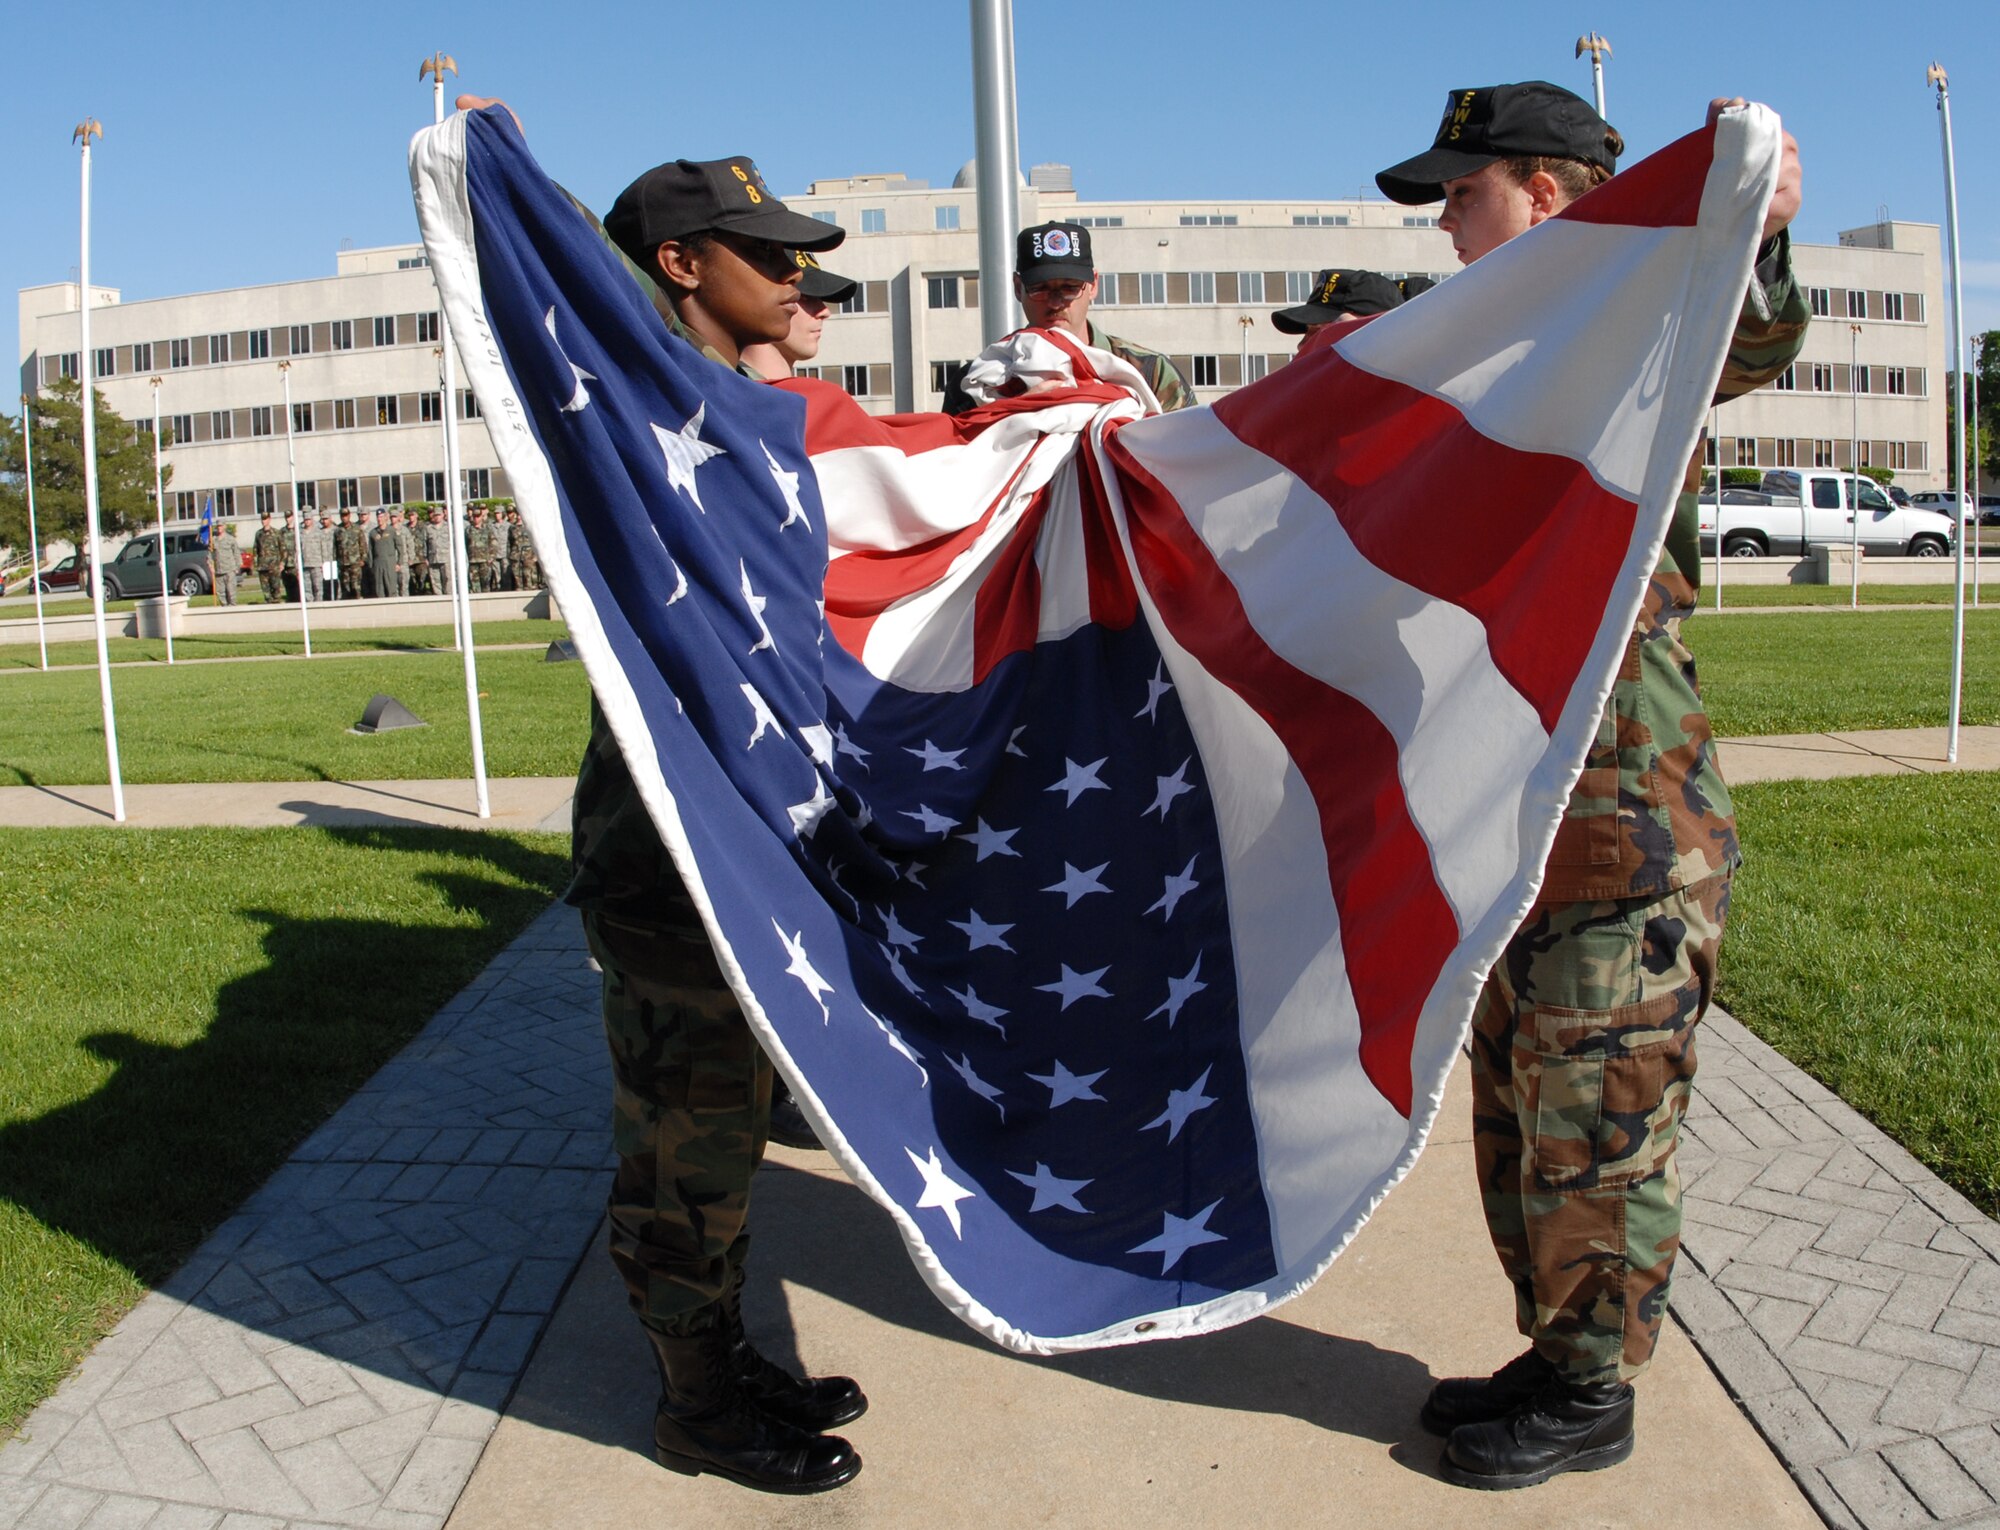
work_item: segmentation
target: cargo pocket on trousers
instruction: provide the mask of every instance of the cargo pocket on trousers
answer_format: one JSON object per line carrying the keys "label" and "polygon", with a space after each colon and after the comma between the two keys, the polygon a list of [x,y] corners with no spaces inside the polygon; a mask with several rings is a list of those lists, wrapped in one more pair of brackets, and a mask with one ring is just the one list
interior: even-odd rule
{"label": "cargo pocket on trousers", "polygon": [[1699,983],[1694,982],[1614,1010],[1592,1012],[1537,1006],[1523,1022],[1532,1032],[1535,1108],[1527,1177],[1534,1189],[1547,1192],[1619,1188],[1652,1174],[1684,1104],[1693,1073],[1693,1021],[1699,1007]]}

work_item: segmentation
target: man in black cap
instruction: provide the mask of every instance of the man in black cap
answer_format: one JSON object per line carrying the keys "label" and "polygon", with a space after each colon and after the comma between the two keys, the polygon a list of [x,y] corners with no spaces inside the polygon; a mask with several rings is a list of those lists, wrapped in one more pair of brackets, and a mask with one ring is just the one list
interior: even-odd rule
{"label": "man in black cap", "polygon": [[[799,301],[786,338],[775,342],[762,342],[744,349],[743,362],[766,380],[775,381],[794,376],[796,367],[814,360],[820,348],[828,310],[849,300],[861,286],[859,282],[824,270],[813,255],[802,249],[792,252],[802,274],[798,288]],[[801,1118],[798,1124],[811,1140],[794,1141],[789,1121],[781,1131],[779,1117],[786,1103],[794,1114],[797,1108],[780,1079],[773,1103],[773,1139],[791,1146],[808,1147],[818,1145]]]}
{"label": "man in black cap", "polygon": [[[1537,902],[1494,968],[1475,1008],[1471,1052],[1476,1166],[1488,1231],[1516,1295],[1517,1325],[1532,1347],[1491,1377],[1444,1379],[1422,1409],[1424,1426],[1448,1438],[1440,1468],[1448,1480],[1484,1489],[1528,1486],[1561,1472],[1614,1465],[1633,1449],[1634,1380],[1651,1362],[1680,1239],[1680,1197],[1674,1150],[1695,1072],[1694,1031],[1711,994],[1737,849],[1733,818],[1680,622],[1695,609],[1699,581],[1693,465],[1583,773],[1562,817]],[[1483,257],[1609,179],[1623,140],[1585,101],[1553,84],[1531,82],[1452,92],[1431,148],[1376,177],[1384,193],[1403,204],[1444,203],[1440,221],[1465,264]],[[1776,378],[1801,349],[1810,309],[1790,267],[1788,224],[1800,205],[1796,145],[1787,137],[1783,165],[1717,398],[1736,397]],[[1716,101],[1709,121],[1741,101]]]}
{"label": "man in black cap", "polygon": [[1417,273],[1411,273],[1397,281],[1396,286],[1405,302],[1412,300],[1435,286],[1436,282],[1428,275]]}
{"label": "man in black cap", "polygon": [[1331,268],[1318,272],[1312,297],[1301,304],[1272,313],[1272,322],[1278,330],[1289,335],[1304,336],[1314,327],[1343,318],[1381,314],[1401,305],[1404,299],[1396,283],[1374,271]]}
{"label": "man in black cap", "polygon": [[[1053,222],[1022,229],[1016,240],[1015,290],[1029,327],[1063,330],[1087,345],[1111,352],[1136,367],[1143,375],[1164,413],[1193,406],[1196,401],[1192,388],[1169,357],[1103,332],[1088,316],[1098,288],[1089,230],[1075,223]],[[972,405],[970,398],[955,386],[944,402],[945,413],[961,413]]]}

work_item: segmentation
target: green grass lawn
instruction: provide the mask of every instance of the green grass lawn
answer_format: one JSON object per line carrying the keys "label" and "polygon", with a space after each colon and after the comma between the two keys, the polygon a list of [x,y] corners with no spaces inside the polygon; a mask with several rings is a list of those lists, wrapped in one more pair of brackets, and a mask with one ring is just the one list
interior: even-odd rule
{"label": "green grass lawn", "polygon": [[2000,776],[1969,773],[1748,786],[1734,793],[1747,862],[1737,879],[1722,964],[1719,1001],[1759,1035],[1832,1088],[1988,1213],[2000,1213],[2000,1049],[1996,1042],[1992,1002],[2000,992],[2000,875]]}
{"label": "green grass lawn", "polygon": [[[323,654],[452,647],[452,628],[447,624],[370,629],[313,629],[314,655]],[[296,627],[289,631],[177,636],[174,645],[174,660],[303,655],[303,639]],[[482,621],[475,625],[475,646],[554,642],[568,637],[567,625],[557,620],[524,619]],[[108,637],[107,650],[111,663],[166,662],[164,640]],[[95,638],[50,644],[49,666],[96,665]],[[40,669],[42,659],[38,643],[0,645],[0,671]]]}
{"label": "green grass lawn", "polygon": [[[113,673],[123,780],[129,783],[265,780],[461,778],[471,772],[462,658],[453,652],[317,660],[142,666]],[[495,776],[567,775],[575,772],[588,734],[588,683],[580,663],[547,664],[540,650],[508,650],[481,654],[478,664],[487,770]],[[97,674],[89,669],[15,676],[0,683],[6,723],[0,734],[0,785],[101,783],[106,780]],[[348,732],[378,690],[397,698],[431,726],[368,737]]]}
{"label": "green grass lawn", "polygon": [[[1730,582],[1725,571],[1723,609],[1767,607],[1811,607],[1844,608],[1850,605],[1849,586],[1785,585],[1749,585]],[[1903,605],[1953,605],[1956,589],[1946,583],[1911,585],[1861,585],[1860,604],[1864,607]],[[2000,555],[1996,555],[1984,571],[1981,586],[1982,605],[2000,607]],[[1701,612],[1708,613],[1714,609],[1713,563],[1704,563],[1704,587],[1701,598]],[[1971,570],[1967,569],[1967,605],[1972,606]]]}
{"label": "green grass lawn", "polygon": [[[1703,693],[1716,732],[1723,738],[1846,729],[1942,726],[1947,719],[1952,614],[1944,611],[1697,616],[1685,624],[1685,636],[1697,659]],[[2000,608],[1967,612],[1963,721],[1980,724],[2000,723]]]}
{"label": "green grass lawn", "polygon": [[149,1286],[167,1276],[297,1144],[545,906],[568,876],[567,846],[560,836],[404,829],[124,830],[0,831],[0,916],[8,933],[8,959],[0,969],[0,1380],[1,1438]]}

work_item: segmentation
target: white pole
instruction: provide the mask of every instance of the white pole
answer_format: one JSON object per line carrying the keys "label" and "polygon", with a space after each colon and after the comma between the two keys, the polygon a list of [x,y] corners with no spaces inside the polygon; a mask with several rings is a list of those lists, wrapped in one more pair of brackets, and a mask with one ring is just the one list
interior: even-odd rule
{"label": "white pole", "polygon": [[1011,0],[970,0],[975,121],[975,141],[981,289],[982,343],[992,343],[1018,327],[1018,311],[1012,288],[1014,245],[1020,227],[1019,164],[1013,62]]}
{"label": "white pole", "polygon": [[166,659],[169,666],[174,662],[168,570],[169,562],[164,517],[163,484],[161,466],[160,409],[159,408],[161,377],[155,376],[150,379],[153,404],[153,445],[156,512],[158,524],[161,579],[161,618],[166,647]]}
{"label": "white pole", "polygon": [[1719,441],[1719,429],[1717,409],[1711,405],[1709,436],[1716,457],[1714,486],[1715,500],[1715,533],[1716,557],[1714,605],[1719,612],[1723,604],[1723,571],[1724,565],[1722,492],[1723,474]]}
{"label": "white pole", "polygon": [[1858,578],[1861,553],[1859,546],[1861,468],[1858,446],[1858,417],[1859,375],[1857,366],[1859,325],[1850,322],[1851,476],[1846,489],[1851,530],[1851,609],[1858,609]]}
{"label": "white pole", "polygon": [[30,584],[35,604],[41,665],[45,672],[48,668],[47,647],[40,565],[42,556],[36,520],[32,463],[32,410],[28,396],[22,395],[22,423],[26,500],[30,531]]}
{"label": "white pole", "polygon": [[[456,416],[455,348],[440,296],[439,317],[441,399],[444,431],[446,503],[454,590],[454,615],[463,662],[477,816],[483,819],[491,817],[489,790],[483,750],[483,720],[480,706],[469,592],[469,562],[465,551],[463,498]],[[434,121],[443,122],[443,78],[447,69],[456,74],[455,61],[441,51],[425,62],[420,78],[428,71],[433,81]]]}
{"label": "white pole", "polygon": [[1979,489],[1981,476],[1979,374],[1984,345],[1984,336],[1973,336],[1970,341],[1971,359],[1971,398],[1968,447],[1974,527],[1972,534],[1972,586],[1971,605],[1976,608],[1980,603],[1981,552],[1983,539],[1981,532],[1982,520]]}
{"label": "white pole", "polygon": [[1611,44],[1599,34],[1592,33],[1578,39],[1575,56],[1580,57],[1586,52],[1590,53],[1592,62],[1594,95],[1596,109],[1600,118],[1607,118],[1606,109],[1602,59],[1612,54]]}
{"label": "white pole", "polygon": [[118,751],[103,598],[103,580],[97,562],[100,528],[97,466],[95,457],[94,382],[91,373],[90,187],[91,137],[101,137],[101,126],[93,119],[87,119],[75,129],[72,140],[81,142],[80,329],[79,371],[82,376],[82,446],[88,545],[83,564],[90,580],[108,769],[114,821],[122,823],[126,817]]}
{"label": "white pole", "polygon": [[[1964,357],[1966,353],[1961,259],[1957,225],[1957,198],[1947,72],[1934,62],[1926,73],[1928,81],[1935,84],[1940,118],[1946,200],[1946,225],[1952,310],[1951,354],[1959,364],[1961,384],[1957,396],[1951,452],[1960,491],[1966,490]],[[1957,519],[1954,618],[1947,734],[1947,761],[1955,763],[1958,757],[1962,694],[1965,617],[1965,534],[1962,502],[1953,508]],[[1977,535],[1977,492],[1972,494]]]}
{"label": "white pole", "polygon": [[306,583],[307,572],[302,547],[300,528],[299,485],[296,474],[294,421],[289,376],[291,363],[287,360],[277,363],[282,378],[287,426],[286,439],[290,487],[291,519],[295,545],[295,561],[298,567],[299,597],[304,653],[308,657],[312,656]]}

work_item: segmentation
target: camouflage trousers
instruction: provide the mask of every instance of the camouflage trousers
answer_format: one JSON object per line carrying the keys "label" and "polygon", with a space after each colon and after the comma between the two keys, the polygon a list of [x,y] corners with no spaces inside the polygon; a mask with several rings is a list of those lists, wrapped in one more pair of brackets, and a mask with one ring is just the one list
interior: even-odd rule
{"label": "camouflage trousers", "polygon": [[267,603],[283,602],[287,597],[285,587],[281,573],[277,571],[258,570],[263,597]]}
{"label": "camouflage trousers", "polygon": [[747,1224],[751,1182],[767,1143],[773,1071],[726,985],[698,916],[680,888],[674,887],[659,922],[635,923],[586,909],[582,919],[591,950],[603,971],[602,1010],[614,1073],[614,1143],[618,1161],[609,1201],[609,1250],[642,1323],[668,1333],[693,1332],[714,1321],[714,1305],[742,1269],[749,1242]]}
{"label": "camouflage trousers", "polygon": [[236,589],[238,576],[237,572],[224,572],[217,575],[215,591],[217,604],[233,606],[236,602]]}
{"label": "camouflage trousers", "polygon": [[340,567],[339,579],[341,599],[360,599],[363,593],[363,565],[344,565]]}
{"label": "camouflage trousers", "polygon": [[1683,1217],[1675,1149],[1696,1069],[1695,1029],[1711,998],[1731,879],[1727,871],[1661,897],[1547,905],[1533,911],[1493,969],[1474,1013],[1471,1061],[1476,1162],[1488,1232],[1515,1292],[1518,1328],[1540,1354],[1579,1384],[1633,1379],[1649,1365],[1665,1313]]}

